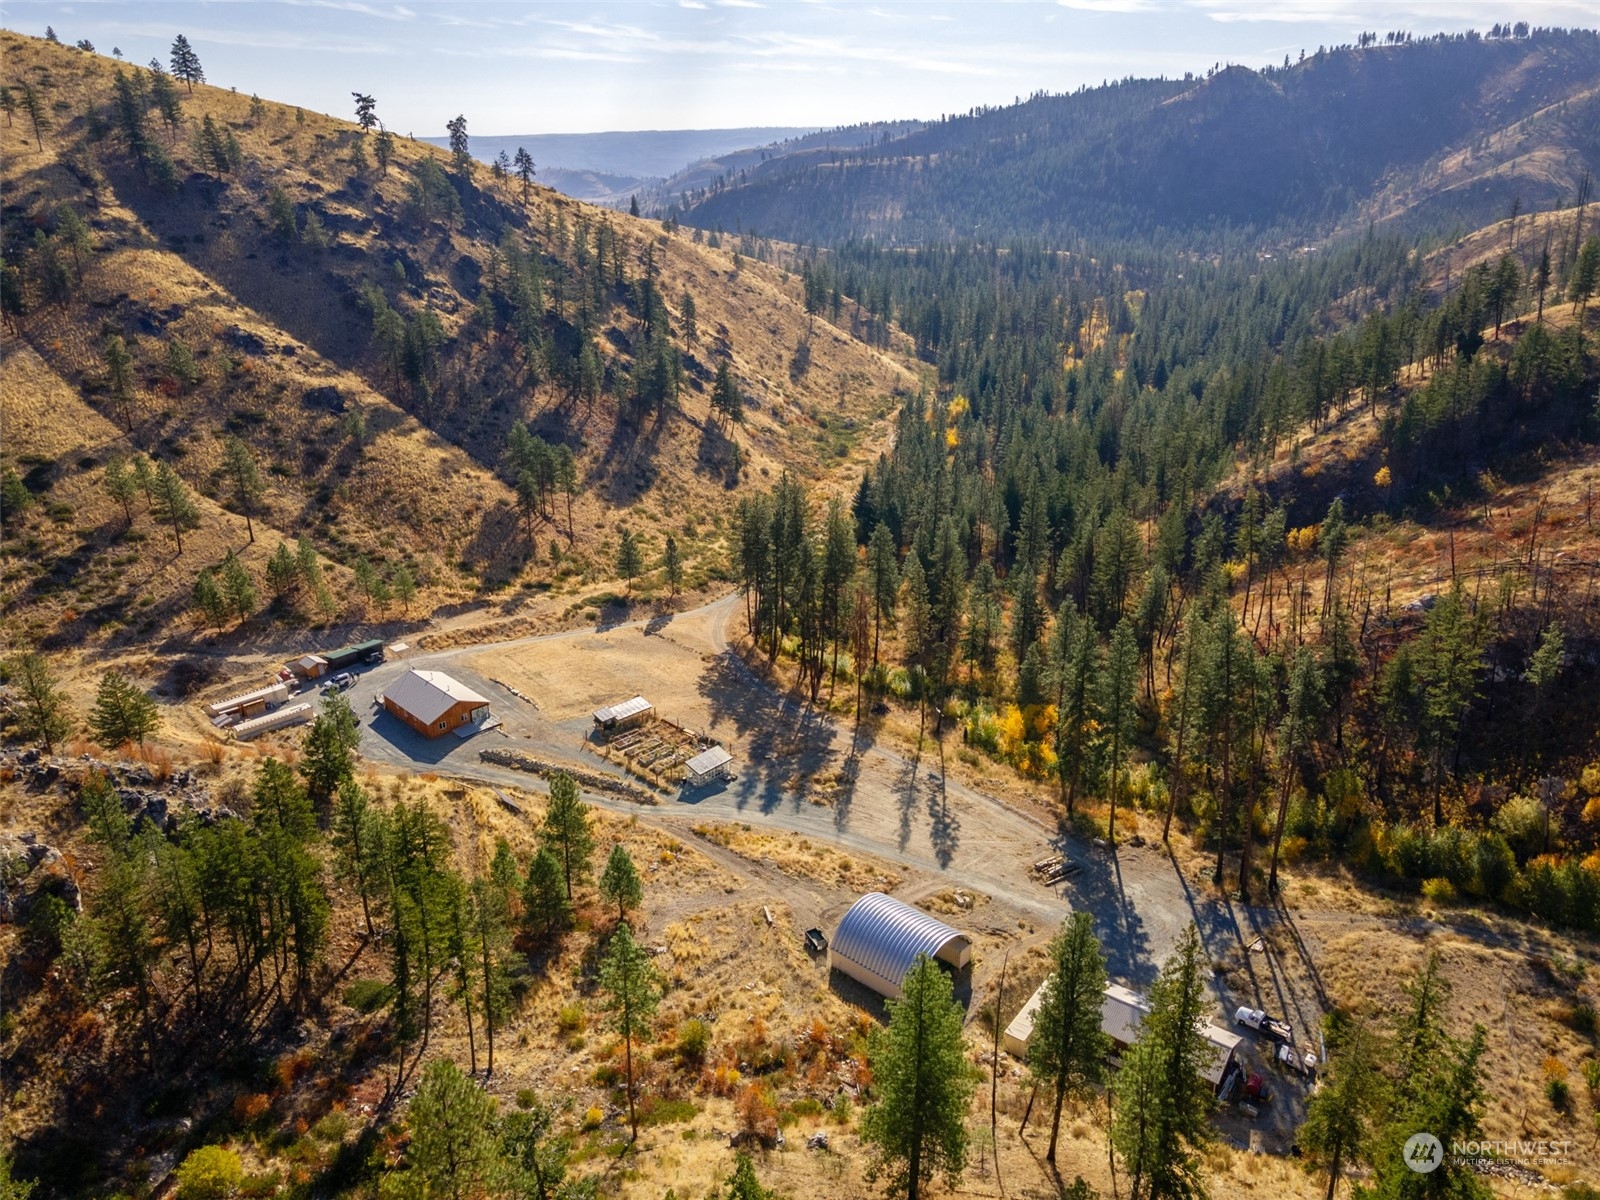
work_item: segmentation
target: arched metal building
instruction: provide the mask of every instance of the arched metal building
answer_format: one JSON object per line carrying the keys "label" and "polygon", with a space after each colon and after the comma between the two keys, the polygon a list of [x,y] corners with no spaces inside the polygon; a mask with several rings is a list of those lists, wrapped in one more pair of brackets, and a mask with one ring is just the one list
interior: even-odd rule
{"label": "arched metal building", "polygon": [[920,953],[939,960],[958,970],[971,962],[971,938],[916,908],[881,893],[863,894],[842,918],[829,948],[829,965],[887,997],[900,998],[904,979]]}

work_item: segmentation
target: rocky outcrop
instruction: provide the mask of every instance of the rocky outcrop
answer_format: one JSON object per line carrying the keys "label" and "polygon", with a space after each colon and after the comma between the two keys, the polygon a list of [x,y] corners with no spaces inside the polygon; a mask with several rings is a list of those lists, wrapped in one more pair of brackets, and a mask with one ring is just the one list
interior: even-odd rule
{"label": "rocky outcrop", "polygon": [[548,763],[518,751],[501,749],[485,749],[479,753],[482,761],[538,775],[546,778],[560,771],[568,774],[582,787],[591,791],[615,796],[643,805],[655,805],[658,799],[644,788],[612,776],[565,764]]}

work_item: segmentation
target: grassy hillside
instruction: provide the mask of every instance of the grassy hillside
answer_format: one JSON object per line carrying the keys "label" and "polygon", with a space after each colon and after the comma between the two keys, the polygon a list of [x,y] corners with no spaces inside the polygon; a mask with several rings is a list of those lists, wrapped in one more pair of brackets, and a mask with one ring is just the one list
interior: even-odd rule
{"label": "grassy hillside", "polygon": [[[213,88],[175,89],[170,122],[148,72],[70,48],[6,33],[0,40],[6,78],[33,91],[46,126],[36,135],[25,106],[1,132],[8,321],[4,336],[6,459],[36,503],[6,519],[6,595],[21,634],[58,645],[158,635],[181,616],[197,573],[234,548],[258,576],[281,539],[309,536],[327,569],[333,605],[287,599],[273,610],[331,622],[401,615],[398,606],[366,603],[347,573],[362,557],[393,574],[403,563],[422,589],[411,616],[509,585],[577,587],[612,577],[619,514],[627,511],[653,571],[668,531],[677,535],[692,583],[722,570],[721,521],[743,482],[790,468],[818,478],[840,477],[875,452],[876,419],[913,380],[896,359],[804,314],[798,279],[652,224],[586,208],[549,191],[457,167],[436,147],[396,140],[380,164],[378,138],[350,124]],[[138,501],[132,527],[101,486],[107,461],[139,454],[173,466],[201,504],[182,554]],[[520,514],[506,439],[516,421],[574,457],[578,489],[570,510],[550,492]],[[248,444],[265,481],[252,546],[219,471],[227,436]],[[709,417],[710,386],[725,362],[746,399],[742,424]],[[115,335],[131,354],[131,376],[120,397],[105,352]],[[667,389],[644,367],[672,369]],[[693,337],[684,316],[686,294],[695,308]],[[193,365],[173,367],[179,342]]]}

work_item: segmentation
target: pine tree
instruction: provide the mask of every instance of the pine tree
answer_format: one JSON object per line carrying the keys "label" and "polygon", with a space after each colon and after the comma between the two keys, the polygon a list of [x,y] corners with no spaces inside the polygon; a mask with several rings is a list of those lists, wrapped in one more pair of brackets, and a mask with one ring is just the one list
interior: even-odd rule
{"label": "pine tree", "polygon": [[92,252],[93,243],[88,226],[71,205],[61,205],[57,210],[56,236],[59,242],[71,252],[77,279],[81,283],[83,279],[83,257]]}
{"label": "pine tree", "polygon": [[135,480],[125,458],[113,458],[106,462],[106,473],[101,478],[101,490],[120,505],[126,521],[126,528],[133,528],[133,498],[139,494],[138,480]]}
{"label": "pine tree", "polygon": [[1359,1018],[1333,1013],[1328,1017],[1325,1039],[1330,1057],[1321,1074],[1320,1087],[1312,1094],[1299,1134],[1299,1142],[1313,1162],[1326,1165],[1329,1180],[1325,1200],[1333,1200],[1344,1170],[1366,1161],[1373,1132],[1382,1111],[1385,1082],[1379,1070],[1379,1048],[1372,1033]]}
{"label": "pine tree", "polygon": [[386,177],[394,152],[394,137],[387,129],[380,128],[374,143],[374,152],[382,173]]}
{"label": "pine tree", "polygon": [[887,525],[880,521],[872,531],[868,548],[867,567],[873,611],[873,634],[872,663],[875,670],[878,665],[882,625],[887,618],[893,631],[897,608],[897,600],[900,577],[897,552],[893,536]]}
{"label": "pine tree", "polygon": [[300,773],[306,780],[311,800],[319,805],[328,803],[341,785],[353,776],[355,764],[354,752],[359,745],[360,731],[358,719],[343,694],[335,693],[327,698],[319,715],[313,722],[304,739]]}
{"label": "pine tree", "polygon": [[219,581],[222,595],[230,611],[241,620],[247,620],[255,611],[259,601],[254,581],[249,571],[230,549],[224,560]]}
{"label": "pine tree", "polygon": [[470,173],[471,159],[466,117],[459,115],[446,123],[453,166],[457,173],[465,177]]}
{"label": "pine tree", "polygon": [[1138,669],[1138,648],[1131,620],[1124,616],[1113,633],[1107,658],[1107,667],[1101,677],[1102,692],[1100,712],[1110,774],[1108,840],[1114,844],[1116,807],[1122,781],[1121,776],[1135,730],[1136,710],[1134,700]]}
{"label": "pine tree", "polygon": [[552,851],[560,861],[567,902],[572,902],[574,884],[587,878],[590,858],[594,849],[594,841],[589,822],[588,806],[581,801],[577,783],[566,772],[557,772],[549,780],[550,802],[540,832],[541,845]]}
{"label": "pine tree", "polygon": [[354,102],[356,121],[363,133],[369,132],[379,124],[375,114],[375,100],[373,96],[352,91]]}
{"label": "pine tree", "polygon": [[966,1060],[961,1033],[964,1013],[954,999],[952,981],[935,961],[921,954],[902,982],[902,998],[887,1002],[888,1027],[872,1032],[868,1055],[879,1101],[864,1113],[861,1123],[861,1140],[874,1147],[877,1156],[867,1175],[871,1179],[886,1179],[889,1196],[916,1200],[937,1173],[943,1172],[953,1186],[965,1167],[968,1140],[966,1117],[975,1085],[974,1073]]}
{"label": "pine tree", "polygon": [[676,597],[683,583],[683,566],[676,541],[672,534],[668,533],[666,537],[662,565],[665,579],[668,585],[671,596]]}
{"label": "pine tree", "polygon": [[549,844],[540,847],[530,865],[523,891],[523,926],[542,938],[547,938],[556,931],[565,927],[571,916],[571,903],[564,885],[562,861]]}
{"label": "pine tree", "polygon": [[228,483],[234,508],[246,517],[249,542],[254,543],[252,518],[265,492],[265,486],[253,454],[249,446],[237,437],[229,436],[223,443],[223,472]]}
{"label": "pine tree", "polygon": [[1137,1040],[1125,1057],[1115,1083],[1117,1105],[1111,1132],[1111,1142],[1129,1175],[1132,1200],[1168,1200],[1205,1195],[1199,1176],[1202,1154],[1215,1135],[1209,1121],[1214,1098],[1203,1071],[1212,1058],[1212,1047],[1201,1032],[1207,1007],[1205,990],[1209,972],[1194,924],[1189,925],[1148,996],[1150,1010],[1141,1023]]}
{"label": "pine tree", "polygon": [[513,158],[513,171],[522,185],[522,200],[527,200],[533,179],[535,175],[535,164],[529,152],[523,147],[519,146]]}
{"label": "pine tree", "polygon": [[24,735],[41,743],[47,755],[53,755],[57,743],[67,739],[72,727],[70,702],[60,690],[45,656],[35,651],[25,651],[13,655],[6,664],[8,678],[16,696],[16,703],[13,714]]}
{"label": "pine tree", "polygon": [[602,900],[617,906],[619,923],[626,920],[628,909],[638,907],[642,900],[642,889],[640,879],[634,864],[625,847],[618,843],[612,847],[597,887]]}
{"label": "pine tree", "polygon": [[168,463],[162,462],[157,465],[151,488],[151,512],[155,519],[172,527],[179,555],[183,553],[182,531],[197,526],[199,519],[199,512],[185,484]]}
{"label": "pine tree", "polygon": [[205,83],[205,75],[198,56],[184,35],[178,34],[172,45],[170,55],[171,75],[185,83],[192,94],[194,83]]}
{"label": "pine tree", "polygon": [[625,527],[621,534],[617,553],[616,566],[617,573],[626,580],[630,594],[633,581],[643,570],[642,552],[631,530]]}
{"label": "pine tree", "polygon": [[96,700],[89,717],[89,726],[97,741],[109,750],[131,742],[142,744],[162,723],[156,703],[119,671],[113,670],[102,674],[97,691]]}
{"label": "pine tree", "polygon": [[281,542],[269,559],[266,570],[266,580],[275,600],[282,600],[298,586],[300,579],[298,567],[294,554],[285,543]]}
{"label": "pine tree", "polygon": [[226,620],[228,606],[223,597],[213,568],[207,567],[201,570],[192,591],[192,601],[195,608],[209,624],[219,629]]}
{"label": "pine tree", "polygon": [[43,97],[32,84],[22,80],[19,84],[21,91],[21,106],[29,118],[36,143],[36,149],[42,151],[42,136],[52,129],[52,123]]}
{"label": "pine tree", "polygon": [[394,596],[402,605],[403,614],[408,614],[410,604],[415,598],[417,590],[415,580],[409,568],[403,563],[398,563],[394,568],[391,575],[390,584]]}
{"label": "pine tree", "polygon": [[500,1124],[502,1150],[514,1195],[523,1200],[577,1200],[563,1185],[566,1179],[569,1146],[567,1139],[554,1133],[556,1111],[549,1105],[527,1090],[518,1092],[517,1102],[521,1110],[507,1115]]}
{"label": "pine tree", "polygon": [[1047,978],[1028,1050],[1028,1066],[1035,1079],[1055,1092],[1047,1161],[1054,1162],[1064,1098],[1079,1095],[1102,1082],[1109,1040],[1101,1030],[1101,1010],[1106,982],[1105,965],[1090,913],[1081,910],[1070,915],[1047,950],[1052,974]]}
{"label": "pine tree", "polygon": [[178,384],[186,388],[192,386],[200,380],[201,374],[191,351],[181,339],[174,338],[168,343],[167,354],[167,364],[169,373]]}
{"label": "pine tree", "polygon": [[132,431],[135,409],[133,395],[134,384],[133,360],[121,335],[112,334],[106,340],[103,353],[106,369],[107,386],[123,417],[123,423],[128,430]]}
{"label": "pine tree", "polygon": [[362,905],[363,921],[368,942],[374,937],[373,909],[382,899],[381,881],[383,872],[384,830],[382,817],[372,806],[368,795],[353,778],[346,777],[340,784],[332,815],[330,835],[340,875],[354,885]]}
{"label": "pine tree", "polygon": [[416,1176],[420,1185],[417,1194],[456,1200],[467,1200],[484,1195],[499,1177],[498,1146],[494,1135],[498,1104],[448,1059],[438,1059],[428,1065],[407,1113],[412,1136],[406,1152],[407,1172]]}
{"label": "pine tree", "polygon": [[600,988],[606,996],[605,1011],[610,1015],[610,1027],[624,1042],[627,1096],[633,1140],[637,1141],[638,1126],[633,1059],[633,1042],[648,1035],[663,992],[647,950],[634,939],[630,927],[623,921],[613,935],[600,966]]}
{"label": "pine tree", "polygon": [[275,235],[285,243],[291,243],[298,240],[300,233],[298,219],[294,203],[282,187],[275,185],[269,189],[267,197],[269,217],[269,223]]}
{"label": "pine tree", "polygon": [[736,1153],[734,1170],[726,1182],[726,1200],[773,1200],[773,1192],[762,1187],[756,1175],[753,1162],[749,1155],[741,1151]]}

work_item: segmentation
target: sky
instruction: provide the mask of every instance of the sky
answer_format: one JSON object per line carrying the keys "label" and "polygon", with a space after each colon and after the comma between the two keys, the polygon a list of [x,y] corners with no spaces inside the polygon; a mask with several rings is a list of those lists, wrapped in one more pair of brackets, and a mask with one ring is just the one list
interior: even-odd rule
{"label": "sky", "polygon": [[117,48],[134,63],[167,58],[173,35],[184,32],[201,58],[209,82],[343,117],[351,116],[351,91],[373,94],[386,125],[401,134],[440,135],[448,118],[465,113],[471,133],[489,135],[782,125],[827,127],[877,119],[924,119],[1126,76],[1199,74],[1218,62],[1260,66],[1355,38],[1361,30],[1456,31],[1520,19],[1535,25],[1600,27],[1600,0],[1071,0],[975,3],[807,0],[640,0],[585,3],[389,2],[382,0],[189,0],[75,0],[69,3],[5,0],[0,25],[37,36],[50,24],[64,42],[88,38],[102,54]]}

